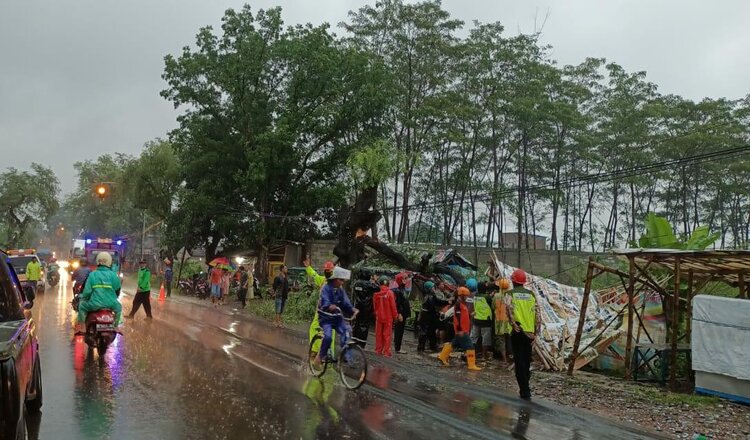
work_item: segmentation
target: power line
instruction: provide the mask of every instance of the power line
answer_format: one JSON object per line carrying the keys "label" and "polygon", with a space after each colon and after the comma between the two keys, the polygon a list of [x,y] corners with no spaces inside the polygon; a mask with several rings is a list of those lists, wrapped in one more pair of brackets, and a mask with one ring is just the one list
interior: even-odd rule
{"label": "power line", "polygon": [[[664,168],[684,166],[696,162],[708,162],[731,157],[749,152],[750,145],[713,152],[699,154],[676,159],[661,161],[646,165],[622,169],[604,173],[599,173],[566,179],[556,183],[541,184],[522,188],[527,192],[533,192],[544,190],[568,189],[592,183],[594,184],[631,177],[636,177],[646,175]],[[452,202],[440,201],[429,201],[413,203],[406,206],[390,207],[383,207],[380,212],[400,212],[405,209],[418,208],[424,208],[459,205],[466,202],[457,200]],[[515,195],[521,188],[517,186],[512,188],[499,190],[495,192],[485,192],[474,197],[474,202],[488,202],[506,195]]]}
{"label": "power line", "polygon": [[[527,192],[531,193],[544,190],[569,189],[580,186],[599,183],[632,177],[637,177],[650,174],[668,167],[679,167],[699,162],[708,162],[732,157],[750,152],[750,144],[744,146],[656,162],[650,164],[614,170],[609,172],[597,173],[564,179],[556,183],[550,183],[534,185],[523,188]],[[244,217],[255,216],[269,219],[298,220],[309,218],[312,214],[287,215],[251,210],[239,209],[235,206],[217,205],[215,206],[224,210],[225,214]],[[455,201],[430,201],[418,202],[404,206],[390,207],[383,207],[378,210],[382,213],[401,212],[405,209],[422,208],[432,208],[461,205],[467,201],[453,200]],[[511,188],[507,188],[493,192],[478,193],[473,199],[473,203],[482,202],[486,203],[504,196],[517,194],[520,188],[518,186]],[[332,210],[337,213],[349,210],[345,208]]]}

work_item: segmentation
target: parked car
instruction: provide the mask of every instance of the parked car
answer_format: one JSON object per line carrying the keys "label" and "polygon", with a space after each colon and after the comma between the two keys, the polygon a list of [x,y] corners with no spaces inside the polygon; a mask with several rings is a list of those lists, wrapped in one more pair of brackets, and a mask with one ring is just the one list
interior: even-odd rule
{"label": "parked car", "polygon": [[6,439],[26,439],[26,413],[39,413],[42,405],[42,380],[38,341],[36,337],[35,324],[31,314],[33,303],[26,298],[17,275],[8,261],[8,255],[0,250],[0,437]]}

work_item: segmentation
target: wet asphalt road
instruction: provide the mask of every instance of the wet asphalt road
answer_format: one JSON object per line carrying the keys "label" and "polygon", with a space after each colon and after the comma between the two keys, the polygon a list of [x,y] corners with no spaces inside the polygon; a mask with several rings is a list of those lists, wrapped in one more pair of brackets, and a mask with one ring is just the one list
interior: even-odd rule
{"label": "wet asphalt road", "polygon": [[[43,372],[44,404],[41,417],[29,420],[30,438],[48,439],[345,439],[390,438],[394,439],[509,438],[552,439],[651,438],[634,428],[621,426],[585,413],[536,402],[529,404],[499,392],[467,386],[451,380],[449,374],[414,371],[393,361],[372,360],[367,385],[355,393],[344,389],[332,371],[321,380],[313,379],[306,371],[302,359],[306,351],[305,337],[294,332],[280,332],[268,323],[174,299],[161,304],[153,298],[154,321],[147,321],[142,311],[124,327],[124,335],[118,338],[103,358],[88,350],[82,339],[72,337],[71,291],[65,276],[60,286],[39,295],[33,310],[39,338]],[[124,310],[129,311],[131,296],[123,295]]]}

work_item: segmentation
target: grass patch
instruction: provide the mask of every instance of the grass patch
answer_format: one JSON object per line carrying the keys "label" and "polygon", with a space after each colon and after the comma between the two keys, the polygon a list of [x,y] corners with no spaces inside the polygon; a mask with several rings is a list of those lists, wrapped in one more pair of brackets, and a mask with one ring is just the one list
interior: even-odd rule
{"label": "grass patch", "polygon": [[650,387],[639,387],[632,390],[633,396],[650,403],[655,403],[665,405],[686,405],[700,407],[712,406],[720,403],[720,398],[713,396],[705,396],[693,394],[674,393],[667,391],[662,391],[658,389]]}
{"label": "grass patch", "polygon": [[[283,315],[284,322],[291,324],[302,324],[311,322],[317,309],[318,295],[311,289],[302,289],[301,291],[290,293],[288,297]],[[248,310],[252,313],[264,319],[272,320],[275,316],[275,301],[272,297],[248,301]]]}

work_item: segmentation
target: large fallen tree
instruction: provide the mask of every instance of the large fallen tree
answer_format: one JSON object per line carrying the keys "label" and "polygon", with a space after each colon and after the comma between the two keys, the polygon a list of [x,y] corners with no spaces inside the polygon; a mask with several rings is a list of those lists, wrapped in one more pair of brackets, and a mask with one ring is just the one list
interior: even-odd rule
{"label": "large fallen tree", "polygon": [[339,217],[339,227],[338,242],[334,249],[333,253],[338,257],[340,266],[348,268],[366,259],[365,246],[380,254],[397,267],[406,271],[420,274],[422,278],[427,279],[442,275],[451,277],[456,286],[465,285],[465,276],[450,267],[448,263],[441,261],[432,261],[433,254],[425,253],[420,256],[419,262],[412,261],[402,253],[385,243],[368,235],[367,232],[375,229],[382,215],[375,207],[377,199],[377,187],[370,187],[359,193],[352,207],[342,212]]}

